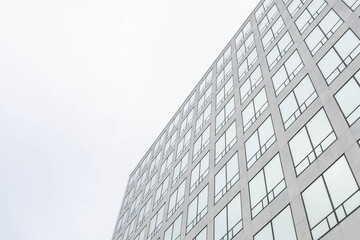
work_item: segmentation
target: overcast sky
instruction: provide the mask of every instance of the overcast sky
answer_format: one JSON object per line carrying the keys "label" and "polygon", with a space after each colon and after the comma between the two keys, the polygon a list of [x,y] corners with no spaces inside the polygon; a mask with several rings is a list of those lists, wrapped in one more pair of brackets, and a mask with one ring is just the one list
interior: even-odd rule
{"label": "overcast sky", "polygon": [[1,0],[0,6],[0,239],[61,240],[110,240],[126,186],[128,176],[159,134],[212,63],[254,8],[259,1],[239,0],[184,0],[180,1],[166,0],[23,0],[11,1]]}

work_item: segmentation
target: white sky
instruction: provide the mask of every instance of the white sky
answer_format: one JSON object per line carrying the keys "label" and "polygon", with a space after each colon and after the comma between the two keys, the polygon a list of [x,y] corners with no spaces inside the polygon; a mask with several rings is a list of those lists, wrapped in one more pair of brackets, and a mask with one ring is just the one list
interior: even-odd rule
{"label": "white sky", "polygon": [[67,239],[86,240],[111,239],[112,234],[129,174],[212,63],[259,1],[239,0],[200,0],[196,1],[146,0],[125,1],[121,0],[23,0],[11,1],[1,0],[0,6],[0,239],[61,240]]}

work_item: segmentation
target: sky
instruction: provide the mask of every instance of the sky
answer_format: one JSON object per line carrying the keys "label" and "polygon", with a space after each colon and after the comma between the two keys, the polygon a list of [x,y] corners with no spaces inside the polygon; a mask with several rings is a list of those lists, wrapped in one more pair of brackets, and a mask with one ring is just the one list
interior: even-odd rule
{"label": "sky", "polygon": [[154,0],[150,1],[142,0],[127,1],[121,0],[24,0],[8,1],[2,0],[0,6],[0,239],[60,240],[94,240],[111,239],[129,175],[201,78],[241,25],[259,1],[239,0],[204,0],[192,1]]}

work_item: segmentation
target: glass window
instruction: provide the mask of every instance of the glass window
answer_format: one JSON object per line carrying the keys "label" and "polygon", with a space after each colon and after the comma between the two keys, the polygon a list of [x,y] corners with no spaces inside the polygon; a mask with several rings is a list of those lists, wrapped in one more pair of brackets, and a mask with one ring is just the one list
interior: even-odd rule
{"label": "glass window", "polygon": [[324,1],[326,0],[313,0],[308,6],[297,19],[295,22],[296,25],[301,34],[305,31],[316,18],[325,7],[328,4]]}
{"label": "glass window", "polygon": [[314,55],[327,41],[335,32],[340,26],[343,22],[341,18],[332,10],[330,10],[330,11],[321,21],[312,31],[305,40],[306,43],[312,55]]}
{"label": "glass window", "polygon": [[263,169],[258,172],[255,176],[249,183],[249,190],[251,209],[252,219],[258,214],[271,202],[283,191],[286,187],[285,179],[283,173],[279,154],[277,154],[265,165]]}
{"label": "glass window", "polygon": [[189,204],[188,209],[186,232],[187,233],[201,220],[208,211],[208,185],[192,200],[193,201]]}
{"label": "glass window", "polygon": [[273,0],[265,0],[260,6],[258,10],[255,13],[256,22],[257,20],[258,22],[260,18],[264,15],[266,11],[270,6],[272,4]]}
{"label": "glass window", "polygon": [[177,113],[176,117],[172,120],[169,126],[168,135],[172,134],[173,132],[176,128],[179,122],[180,118],[180,113]]}
{"label": "glass window", "polygon": [[161,145],[162,146],[165,139],[165,131],[158,140],[155,145],[154,149],[154,153],[156,153],[161,149]]}
{"label": "glass window", "polygon": [[352,125],[360,116],[360,71],[358,71],[335,95],[335,97],[339,106],[343,113],[349,125]]}
{"label": "glass window", "polygon": [[135,238],[134,240],[142,240],[146,239],[146,227],[144,227],[141,231]]}
{"label": "glass window", "polygon": [[152,155],[152,151],[149,151],[144,159],[141,165],[142,171],[147,170],[145,169],[150,160]]}
{"label": "glass window", "polygon": [[226,98],[233,89],[233,77],[231,77],[226,83],[219,91],[216,96],[216,108],[218,108],[219,107],[221,103],[223,103]]}
{"label": "glass window", "polygon": [[217,77],[216,81],[217,87],[218,89],[219,87],[225,80],[230,74],[232,71],[232,61],[230,61],[220,73]]}
{"label": "glass window", "polygon": [[206,122],[210,119],[211,113],[211,105],[210,103],[202,113],[201,113],[196,122],[196,127],[195,125],[196,130],[195,131],[195,135],[197,135],[202,128],[203,127],[205,126]]}
{"label": "glass window", "polygon": [[199,94],[202,94],[203,92],[210,83],[212,82],[213,74],[212,70],[211,69],[203,79],[201,83],[200,82],[199,90]]}
{"label": "glass window", "polygon": [[312,236],[314,240],[316,240],[320,238],[355,210],[360,204],[360,195],[359,188],[355,180],[351,170],[344,155],[342,156],[327,170],[309,186],[306,190],[302,192],[302,196],[304,203]]}
{"label": "glass window", "polygon": [[193,92],[191,96],[188,99],[184,106],[183,112],[183,116],[185,116],[191,108],[194,105],[196,92]]}
{"label": "glass window", "polygon": [[126,228],[124,232],[124,238],[122,239],[126,240],[129,240],[131,238],[134,231],[134,222],[136,221],[132,220],[128,226]]}
{"label": "glass window", "polygon": [[275,141],[276,139],[274,130],[271,117],[270,115],[259,127],[246,141],[245,143],[245,147],[247,166],[248,170],[266,151]]}
{"label": "glass window", "polygon": [[241,64],[238,69],[239,79],[240,81],[250,69],[253,65],[258,59],[258,56],[256,48],[254,48],[245,59]]}
{"label": "glass window", "polygon": [[135,181],[136,177],[137,178],[140,168],[136,169],[136,170],[129,179],[129,186],[133,186],[132,185]]}
{"label": "glass window", "polygon": [[184,153],[184,151],[189,144],[190,143],[191,135],[191,128],[190,128],[185,135],[179,142],[178,144],[177,153],[176,157],[178,157],[183,151]]}
{"label": "glass window", "polygon": [[208,174],[209,172],[209,168],[210,152],[207,152],[207,153],[199,162],[192,171],[191,173],[190,188],[190,193],[201,183]]}
{"label": "glass window", "polygon": [[125,212],[118,220],[116,227],[116,234],[118,234],[122,228],[125,222],[127,212]]}
{"label": "glass window", "polygon": [[130,207],[129,216],[128,218],[130,219],[133,215],[134,217],[134,215],[136,211],[139,206],[141,198],[141,193],[139,193],[132,202]]}
{"label": "glass window", "polygon": [[268,12],[265,16],[260,22],[258,25],[259,31],[261,35],[263,32],[272,21],[278,13],[278,9],[275,3],[273,6]]}
{"label": "glass window", "polygon": [[174,132],[170,137],[166,143],[165,146],[164,150],[165,154],[167,154],[169,150],[173,147],[176,139],[177,132]]}
{"label": "glass window", "polygon": [[146,198],[150,193],[154,187],[156,180],[156,174],[154,174],[148,182],[145,187],[144,193],[144,197],[142,198],[146,199]]}
{"label": "glass window", "polygon": [[218,132],[234,114],[235,112],[235,101],[233,96],[219,112],[216,117],[216,133],[218,133]]}
{"label": "glass window", "polygon": [[187,169],[188,164],[190,156],[189,151],[182,157],[182,158],[176,166],[175,165],[174,171],[172,183],[172,186],[183,176]]}
{"label": "glass window", "polygon": [[287,8],[292,18],[293,16],[294,18],[294,16],[297,12],[303,5],[307,0],[293,0],[288,6]]}
{"label": "glass window", "polygon": [[325,79],[328,85],[345,69],[360,52],[360,41],[358,37],[349,29],[334,45],[324,56],[317,64]]}
{"label": "glass window", "polygon": [[143,185],[146,178],[146,174],[142,174],[140,178],[138,180],[136,185],[135,192],[138,192],[141,188]]}
{"label": "glass window", "polygon": [[236,46],[240,46],[239,45],[251,31],[251,23],[249,20],[244,26],[244,27],[235,38]]}
{"label": "glass window", "polygon": [[286,61],[272,77],[272,80],[276,94],[277,97],[280,93],[290,82],[297,74],[303,67],[304,65],[301,59],[297,50],[286,60]]}
{"label": "glass window", "polygon": [[276,64],[276,63],[280,61],[280,60],[290,48],[293,44],[293,41],[289,33],[290,32],[286,32],[273,48],[270,51],[267,55],[266,57],[269,68],[271,71]]}
{"label": "glass window", "polygon": [[221,68],[225,63],[231,56],[231,47],[230,45],[227,49],[217,62],[217,71],[218,73]]}
{"label": "glass window", "polygon": [[160,180],[165,174],[170,167],[173,159],[174,152],[171,152],[171,153],[166,159],[161,166],[159,177]]}
{"label": "glass window", "polygon": [[155,214],[151,219],[150,222],[148,234],[148,239],[150,239],[156,235],[156,234],[161,228],[163,222],[164,210],[164,206],[166,205],[163,205]]}
{"label": "glass window", "polygon": [[215,176],[215,191],[214,193],[215,205],[239,179],[240,175],[239,174],[239,169],[238,156],[237,151],[230,159],[220,170]]}
{"label": "glass window", "polygon": [[237,141],[236,130],[236,125],[235,120],[221,136],[217,141],[215,145],[215,164],[217,164],[226,154],[236,142]]}
{"label": "glass window", "polygon": [[303,113],[318,96],[312,84],[310,77],[307,74],[301,81],[287,96],[280,104],[279,107],[284,126],[285,130]]}
{"label": "glass window", "polygon": [[285,240],[283,239],[290,240],[297,240],[294,224],[290,207],[290,205],[289,205],[284,209],[274,218],[264,227],[254,236],[254,240]]}
{"label": "glass window", "polygon": [[252,33],[240,47],[237,52],[237,62],[240,62],[245,55],[248,50],[252,47],[255,42],[253,34]]}
{"label": "glass window", "polygon": [[351,8],[353,11],[360,5],[360,1],[358,0],[343,0],[343,2],[345,2],[347,6]]}
{"label": "glass window", "polygon": [[[180,135],[182,135],[185,131],[191,124],[193,120],[194,114],[195,116],[194,111],[194,107],[190,112],[183,120],[181,124],[180,131]],[[175,137],[176,139],[176,134]],[[165,148],[166,150],[166,145]]]}
{"label": "glass window", "polygon": [[156,208],[156,207],[164,198],[164,197],[167,193],[169,186],[169,181],[170,177],[168,176],[161,184],[157,189],[156,192],[154,200],[154,206],[152,207]]}
{"label": "glass window", "polygon": [[169,219],[176,211],[181,206],[184,201],[185,193],[185,186],[186,180],[184,180],[176,189],[172,194],[169,199],[169,203],[168,210],[167,218]]}
{"label": "glass window", "polygon": [[214,217],[214,240],[223,240],[225,239],[230,240],[234,238],[240,231],[243,227],[242,217],[241,202],[240,193],[239,193]]}
{"label": "glass window", "polygon": [[323,108],[317,113],[315,114],[311,120],[307,123],[305,125],[289,142],[290,151],[291,151],[296,173],[298,175],[302,172],[314,161],[336,140],[336,136]]}
{"label": "glass window", "polygon": [[260,64],[250,75],[244,82],[241,86],[240,89],[240,91],[241,103],[245,103],[244,102],[255,89],[263,79]]}
{"label": "glass window", "polygon": [[198,235],[194,238],[192,239],[195,240],[207,240],[207,228],[206,226],[203,230],[202,229],[200,233],[198,233]]}
{"label": "glass window", "polygon": [[151,207],[151,197],[140,210],[139,213],[138,220],[136,228],[137,230],[145,221],[145,220],[149,215]]}
{"label": "glass window", "polygon": [[150,165],[149,170],[149,175],[151,175],[156,168],[159,163],[160,163],[161,157],[161,153],[162,152],[158,153],[156,157],[153,160]]}
{"label": "glass window", "polygon": [[182,214],[180,214],[177,218],[169,227],[165,232],[164,235],[164,240],[179,240],[181,235],[181,230]]}
{"label": "glass window", "polygon": [[281,31],[285,26],[285,24],[281,16],[280,16],[272,26],[267,33],[266,33],[262,39],[262,42],[264,50],[266,50],[279,34]]}
{"label": "glass window", "polygon": [[266,94],[265,87],[263,87],[259,92],[247,106],[246,106],[242,112],[242,114],[243,128],[244,132],[258,119],[261,114],[268,106],[268,102]]}
{"label": "glass window", "polygon": [[209,143],[210,141],[210,126],[212,125],[209,125],[195,142],[194,144],[193,155],[193,160],[195,160],[201,153]]}
{"label": "glass window", "polygon": [[210,99],[211,98],[212,90],[212,85],[210,85],[207,90],[200,98],[198,102],[197,111],[198,112],[203,108]]}

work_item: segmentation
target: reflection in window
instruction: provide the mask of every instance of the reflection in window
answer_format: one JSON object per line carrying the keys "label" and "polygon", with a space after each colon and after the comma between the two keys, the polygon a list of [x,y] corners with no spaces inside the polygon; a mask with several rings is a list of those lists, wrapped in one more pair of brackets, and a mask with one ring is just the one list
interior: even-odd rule
{"label": "reflection in window", "polygon": [[273,0],[265,0],[260,6],[258,10],[255,13],[256,22],[257,20],[258,22],[260,18],[264,15],[266,11],[270,6],[272,4]]}
{"label": "reflection in window", "polygon": [[325,7],[328,4],[324,1],[326,0],[313,0],[296,20],[295,23],[298,29],[301,34],[305,31],[316,18]]}
{"label": "reflection in window", "polygon": [[151,197],[140,210],[139,213],[138,220],[136,228],[137,229],[143,224],[145,220],[149,215],[151,207]]}
{"label": "reflection in window", "polygon": [[263,79],[260,64],[250,75],[244,82],[241,86],[240,89],[240,91],[241,103],[245,103],[244,102],[255,89]]}
{"label": "reflection in window", "polygon": [[345,2],[348,7],[349,7],[354,11],[360,4],[360,0],[343,0],[343,2]]}
{"label": "reflection in window", "polygon": [[258,119],[261,114],[268,106],[268,102],[266,94],[265,87],[263,87],[259,92],[253,99],[244,109],[242,112],[243,128],[244,132]]}
{"label": "reflection in window", "polygon": [[303,79],[288,95],[280,104],[279,107],[284,126],[285,129],[287,129],[309,106],[317,97],[317,94],[308,75],[306,75]]}
{"label": "reflection in window", "polygon": [[277,97],[280,93],[290,82],[303,67],[304,65],[301,59],[297,50],[286,60],[286,61],[272,77],[272,80],[276,94]]}
{"label": "reflection in window", "polygon": [[[190,126],[193,120],[194,114],[195,116],[194,111],[194,107],[190,112],[184,119],[181,124],[180,131],[180,135],[182,135],[187,128],[189,126]],[[176,139],[176,134],[175,137]],[[166,145],[165,148],[166,150]]]}
{"label": "reflection in window", "polygon": [[209,168],[210,152],[208,152],[199,162],[192,171],[191,173],[190,188],[190,194],[197,187],[208,174],[209,172]]}
{"label": "reflection in window", "polygon": [[222,102],[223,104],[223,102],[229,94],[233,89],[233,77],[231,77],[226,83],[219,91],[216,96],[216,107],[217,109]]}
{"label": "reflection in window", "polygon": [[193,237],[193,240],[207,240],[207,227],[206,227],[202,230],[201,231],[198,235],[197,233],[197,235],[194,239]]}
{"label": "reflection in window", "polygon": [[232,71],[232,61],[230,61],[220,73],[217,77],[216,82],[216,87],[219,88],[219,87],[225,80],[230,74]]}
{"label": "reflection in window", "polygon": [[163,205],[155,214],[151,219],[150,222],[148,234],[148,238],[146,239],[150,239],[156,235],[156,234],[161,228],[163,220],[164,210],[164,206],[166,205]]}
{"label": "reflection in window", "polygon": [[184,153],[184,151],[189,144],[190,143],[191,135],[191,128],[190,128],[183,138],[179,141],[177,149],[177,153],[176,157],[178,157],[183,151]]}
{"label": "reflection in window", "polygon": [[280,16],[272,26],[268,32],[266,33],[262,39],[262,42],[264,50],[266,50],[275,39],[281,31],[285,26],[285,24],[281,16]]}
{"label": "reflection in window", "polygon": [[295,167],[296,173],[298,175],[301,173],[314,161],[336,140],[336,136],[328,119],[323,108],[307,123],[289,142],[289,145]]}
{"label": "reflection in window", "polygon": [[157,205],[162,201],[164,197],[167,193],[167,192],[169,185],[169,181],[170,177],[168,176],[161,184],[156,191],[153,207],[156,208]]}
{"label": "reflection in window", "polygon": [[210,119],[211,113],[211,105],[210,103],[202,113],[201,113],[196,122],[195,131],[195,135],[197,135],[200,130],[205,126],[206,122]]}
{"label": "reflection in window", "polygon": [[195,160],[201,153],[209,143],[210,141],[210,126],[212,125],[209,125],[195,142],[194,144],[193,155],[193,160]]}
{"label": "reflection in window", "polygon": [[226,240],[224,239],[230,240],[234,238],[240,231],[243,227],[242,217],[241,202],[240,193],[239,193],[214,217],[214,240]]}
{"label": "reflection in window", "polygon": [[156,180],[156,174],[154,174],[148,182],[145,187],[144,194],[144,195],[143,199],[147,199],[146,198],[150,193],[154,187]]}
{"label": "reflection in window", "polygon": [[285,179],[283,173],[279,154],[276,154],[265,166],[249,183],[249,187],[251,208],[252,219],[258,214],[271,202],[284,190],[286,186]]}
{"label": "reflection in window", "polygon": [[336,100],[342,111],[349,125],[352,125],[360,116],[360,71],[359,71],[336,93],[335,96]]}
{"label": "reflection in window", "polygon": [[273,5],[273,6],[268,12],[265,16],[260,22],[258,25],[259,31],[261,35],[263,32],[267,27],[274,19],[275,17],[278,13],[278,7],[277,9],[276,4]]}
{"label": "reflection in window", "polygon": [[335,32],[340,26],[343,22],[343,20],[332,10],[329,11],[329,12],[312,31],[305,40],[305,42],[307,45],[312,55],[314,55],[327,41]]}
{"label": "reflection in window", "polygon": [[197,111],[198,112],[203,108],[210,99],[211,98],[212,90],[212,86],[210,85],[207,90],[200,98],[198,102]]}
{"label": "reflection in window", "polygon": [[186,233],[188,233],[204,216],[208,211],[208,184],[193,200],[189,205],[188,208],[187,222],[186,229]]}
{"label": "reflection in window", "polygon": [[276,139],[274,130],[271,117],[270,115],[259,127],[246,141],[245,144],[247,167],[249,169],[266,151],[274,143]]}
{"label": "reflection in window", "polygon": [[292,18],[297,12],[303,5],[307,0],[293,0],[289,5],[287,8]]}
{"label": "reflection in window", "polygon": [[290,207],[290,205],[289,205],[284,209],[274,218],[264,227],[254,236],[254,240],[284,240],[282,239],[291,240],[297,240],[294,224]]}
{"label": "reflection in window", "polygon": [[130,224],[126,227],[124,232],[124,236],[123,240],[129,240],[131,238],[134,231],[135,220],[132,220]]}
{"label": "reflection in window", "polygon": [[231,47],[230,45],[227,49],[217,62],[217,73],[225,63],[231,56]]}
{"label": "reflection in window", "polygon": [[168,219],[172,216],[181,205],[184,201],[185,193],[185,186],[186,180],[184,180],[176,189],[172,194],[169,199],[168,213],[167,216]]}
{"label": "reflection in window", "polygon": [[237,52],[237,61],[240,62],[245,55],[248,50],[252,47],[255,42],[253,34],[252,33],[240,47]]}
{"label": "reflection in window", "polygon": [[244,26],[244,27],[239,33],[236,37],[235,40],[236,46],[240,46],[239,45],[244,39],[251,31],[251,23],[249,20]]}
{"label": "reflection in window", "polygon": [[182,157],[182,158],[176,166],[175,165],[174,171],[172,183],[172,186],[183,176],[187,169],[188,164],[190,156],[189,151]]}
{"label": "reflection in window", "polygon": [[289,32],[286,32],[273,48],[270,51],[267,55],[266,58],[268,63],[269,69],[270,71],[276,64],[276,63],[280,61],[281,57],[283,57],[285,54],[293,44],[293,42]]}
{"label": "reflection in window", "polygon": [[215,205],[238,180],[240,176],[239,173],[238,155],[237,151],[230,159],[221,169],[215,176]]}
{"label": "reflection in window", "polygon": [[171,152],[171,153],[166,159],[161,166],[160,170],[159,179],[160,180],[165,174],[170,167],[171,165],[174,153],[175,152]]}
{"label": "reflection in window", "polygon": [[224,126],[233,115],[235,112],[235,101],[233,96],[219,112],[216,117],[216,133]]}
{"label": "reflection in window", "polygon": [[184,106],[183,112],[183,116],[185,116],[191,108],[194,105],[196,92],[193,92],[191,96],[188,99]]}
{"label": "reflection in window", "polygon": [[164,235],[164,240],[179,240],[181,235],[181,230],[182,214],[180,214],[177,218],[169,227],[165,232]]}
{"label": "reflection in window", "polygon": [[360,52],[360,41],[358,37],[349,29],[334,45],[324,56],[321,60],[317,63],[328,85],[346,68]]}
{"label": "reflection in window", "polygon": [[202,94],[206,87],[212,82],[213,75],[212,68],[206,76],[205,76],[200,84],[199,89],[199,94]]}
{"label": "reflection in window", "polygon": [[316,240],[320,238],[355,210],[360,204],[360,195],[359,188],[354,178],[351,170],[346,160],[345,156],[342,156],[327,170],[308,187],[302,194],[303,199],[313,239]]}
{"label": "reflection in window", "polygon": [[253,65],[258,59],[258,55],[255,47],[249,54],[246,58],[241,64],[238,69],[239,79],[240,81],[250,69]]}
{"label": "reflection in window", "polygon": [[226,154],[236,142],[237,141],[236,130],[236,125],[235,120],[221,136],[217,141],[215,145],[215,164],[217,164]]}

